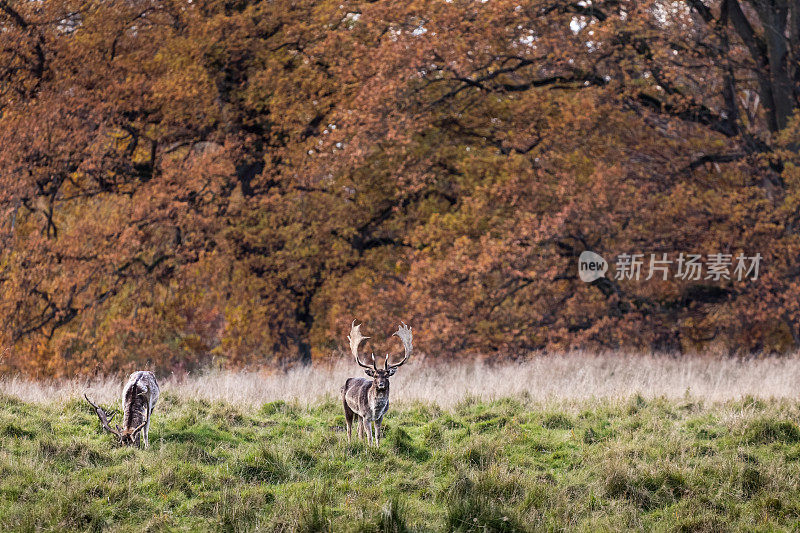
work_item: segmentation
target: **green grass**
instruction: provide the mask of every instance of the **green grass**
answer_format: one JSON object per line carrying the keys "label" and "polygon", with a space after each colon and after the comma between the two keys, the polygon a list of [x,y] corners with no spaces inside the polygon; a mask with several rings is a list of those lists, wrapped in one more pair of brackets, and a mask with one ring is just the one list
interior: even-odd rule
{"label": "green grass", "polygon": [[63,405],[39,406],[0,396],[0,522],[4,531],[156,531],[160,530],[211,531],[530,531],[553,530],[767,531],[800,529],[800,403],[750,400],[708,405],[688,399],[679,401],[633,399],[629,401],[530,405],[511,399],[487,403],[467,399],[449,412],[424,403],[392,408],[385,420],[385,439],[378,450],[345,441],[343,415],[337,400],[306,408],[277,402],[250,411],[220,403],[189,401],[164,393],[155,413],[149,450],[116,447],[85,403],[72,401]]}

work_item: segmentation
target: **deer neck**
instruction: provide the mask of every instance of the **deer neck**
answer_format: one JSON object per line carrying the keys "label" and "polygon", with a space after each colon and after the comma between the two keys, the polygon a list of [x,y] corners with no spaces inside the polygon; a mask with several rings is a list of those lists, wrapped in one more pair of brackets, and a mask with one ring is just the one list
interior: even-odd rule
{"label": "deer neck", "polygon": [[378,390],[374,383],[373,383],[369,390],[369,394],[370,404],[374,406],[380,406],[384,405],[388,402],[389,394],[389,386],[382,390]]}

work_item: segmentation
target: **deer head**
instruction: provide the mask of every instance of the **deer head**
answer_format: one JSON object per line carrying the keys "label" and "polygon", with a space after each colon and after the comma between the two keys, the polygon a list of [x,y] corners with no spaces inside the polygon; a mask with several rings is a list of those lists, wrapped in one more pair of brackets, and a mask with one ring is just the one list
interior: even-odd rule
{"label": "deer head", "polygon": [[397,368],[404,364],[408,359],[413,349],[412,342],[412,329],[403,323],[393,335],[399,337],[403,344],[405,352],[403,360],[396,364],[389,364],[389,354],[387,353],[385,357],[384,364],[382,368],[377,367],[374,353],[370,354],[372,366],[362,363],[358,354],[358,348],[360,343],[364,340],[369,338],[362,335],[360,331],[361,325],[355,325],[355,319],[351,325],[351,331],[348,337],[352,353],[358,365],[364,368],[367,375],[373,378],[374,386],[377,391],[387,391],[389,387],[389,378],[396,372]]}
{"label": "deer head", "polygon": [[105,430],[115,435],[118,439],[119,444],[124,445],[131,446],[136,444],[138,433],[147,425],[148,418],[140,425],[134,428],[123,428],[115,424],[115,429],[110,426],[110,422],[117,412],[112,412],[110,418],[103,409],[93,402],[84,394],[85,399],[93,407]]}

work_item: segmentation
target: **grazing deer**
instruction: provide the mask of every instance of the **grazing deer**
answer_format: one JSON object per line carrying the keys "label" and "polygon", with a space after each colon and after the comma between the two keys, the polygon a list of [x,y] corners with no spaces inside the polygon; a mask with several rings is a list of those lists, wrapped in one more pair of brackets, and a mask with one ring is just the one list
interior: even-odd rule
{"label": "grazing deer", "polygon": [[360,329],[361,325],[356,326],[354,320],[348,337],[352,353],[356,361],[372,379],[360,378],[348,378],[341,390],[347,427],[348,443],[351,439],[353,418],[358,418],[358,434],[360,438],[367,434],[369,444],[373,445],[373,427],[375,447],[379,445],[381,430],[382,418],[388,409],[389,401],[389,377],[395,373],[397,368],[407,361],[412,351],[412,329],[403,323],[393,335],[399,337],[403,344],[405,352],[405,356],[401,362],[393,365],[389,365],[389,355],[387,353],[382,370],[378,368],[376,364],[374,354],[371,355],[372,367],[362,363],[358,354],[358,347],[361,342],[369,337],[362,336]]}
{"label": "grazing deer", "polygon": [[110,427],[109,423],[117,412],[112,413],[110,419],[104,410],[94,403],[84,394],[87,401],[94,409],[104,429],[117,436],[121,445],[139,445],[142,436],[145,448],[149,447],[149,428],[151,415],[159,396],[160,390],[153,373],[149,371],[138,371],[131,374],[129,379],[122,392],[123,406],[123,428],[115,424],[116,430]]}

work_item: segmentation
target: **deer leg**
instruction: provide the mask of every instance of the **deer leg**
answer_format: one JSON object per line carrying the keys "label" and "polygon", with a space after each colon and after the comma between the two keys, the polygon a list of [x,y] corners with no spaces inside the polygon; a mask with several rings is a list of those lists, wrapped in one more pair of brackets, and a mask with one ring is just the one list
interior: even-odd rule
{"label": "deer leg", "polygon": [[343,397],[344,410],[346,422],[347,432],[347,439],[349,444],[351,442],[352,426],[354,416],[354,412],[348,406],[346,401]]}
{"label": "deer leg", "polygon": [[364,431],[364,427],[363,418],[357,415],[356,416],[358,419],[357,425],[358,435],[359,440],[364,439],[366,436]]}
{"label": "deer leg", "polygon": [[143,436],[145,450],[149,448],[149,428],[152,410],[148,410],[148,417],[147,422],[143,431]]}
{"label": "deer leg", "polygon": [[382,417],[381,419],[377,419],[374,421],[375,429],[376,447],[379,447],[381,436],[381,431]]}

